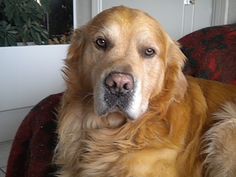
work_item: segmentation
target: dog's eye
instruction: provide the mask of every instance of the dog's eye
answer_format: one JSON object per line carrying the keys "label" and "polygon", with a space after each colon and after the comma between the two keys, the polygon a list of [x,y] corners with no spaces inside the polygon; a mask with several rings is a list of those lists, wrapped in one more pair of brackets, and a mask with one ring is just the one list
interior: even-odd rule
{"label": "dog's eye", "polygon": [[97,38],[95,42],[97,47],[102,49],[106,49],[107,48],[107,44],[106,40],[102,38],[98,38],[98,40]]}
{"label": "dog's eye", "polygon": [[151,48],[147,48],[144,53],[146,57],[151,57],[155,55],[155,50]]}

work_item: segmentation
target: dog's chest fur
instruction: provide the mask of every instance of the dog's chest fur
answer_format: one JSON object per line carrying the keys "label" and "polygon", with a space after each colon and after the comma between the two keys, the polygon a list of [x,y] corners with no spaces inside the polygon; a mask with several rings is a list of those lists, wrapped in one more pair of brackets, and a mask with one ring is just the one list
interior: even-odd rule
{"label": "dog's chest fur", "polygon": [[156,176],[157,172],[162,176],[175,176],[175,162],[179,148],[168,141],[168,134],[164,120],[150,119],[141,126],[140,124],[134,125],[128,125],[116,130],[101,130],[85,131],[82,136],[80,147],[81,151],[80,152],[80,176],[97,176],[117,176],[128,177],[135,176],[139,177]]}

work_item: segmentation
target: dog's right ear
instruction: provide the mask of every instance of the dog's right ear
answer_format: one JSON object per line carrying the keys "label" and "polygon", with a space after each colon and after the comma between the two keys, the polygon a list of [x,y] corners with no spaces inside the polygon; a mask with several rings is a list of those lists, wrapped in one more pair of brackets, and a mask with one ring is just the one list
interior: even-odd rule
{"label": "dog's right ear", "polygon": [[83,56],[83,54],[85,43],[83,28],[79,28],[74,31],[72,36],[71,39],[71,43],[69,47],[67,57],[65,61],[65,66],[62,71],[63,71],[64,75],[64,80],[66,81],[67,87],[71,92],[76,91],[78,91],[79,87],[79,83],[80,77],[82,77],[79,70],[79,65],[80,61]]}
{"label": "dog's right ear", "polygon": [[71,44],[69,48],[67,57],[67,61],[71,61],[78,60],[78,58],[81,54],[84,43],[83,40],[84,42],[83,28],[80,28],[76,29],[73,33],[73,34],[71,38]]}

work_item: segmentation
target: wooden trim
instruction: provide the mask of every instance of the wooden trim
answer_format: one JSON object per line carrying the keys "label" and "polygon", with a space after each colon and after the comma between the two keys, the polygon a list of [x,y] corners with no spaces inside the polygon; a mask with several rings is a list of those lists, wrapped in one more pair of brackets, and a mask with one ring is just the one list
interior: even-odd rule
{"label": "wooden trim", "polygon": [[77,0],[73,0],[73,29],[79,28],[78,27],[78,1]]}

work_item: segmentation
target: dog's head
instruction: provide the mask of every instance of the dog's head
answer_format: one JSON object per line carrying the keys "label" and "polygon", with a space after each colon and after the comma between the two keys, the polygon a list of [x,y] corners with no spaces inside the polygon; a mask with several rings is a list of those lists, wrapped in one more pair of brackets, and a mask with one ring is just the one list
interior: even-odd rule
{"label": "dog's head", "polygon": [[147,109],[151,98],[157,96],[161,99],[169,99],[176,96],[174,87],[178,87],[177,80],[183,80],[181,69],[184,62],[184,56],[179,49],[178,45],[172,41],[157,21],[145,13],[141,11],[124,7],[116,7],[104,11],[98,15],[85,26],[75,31],[68,54],[66,74],[68,78],[68,91],[75,95],[80,94],[86,96],[91,94],[93,98],[94,110],[100,117],[118,111],[130,119],[138,119]]}

